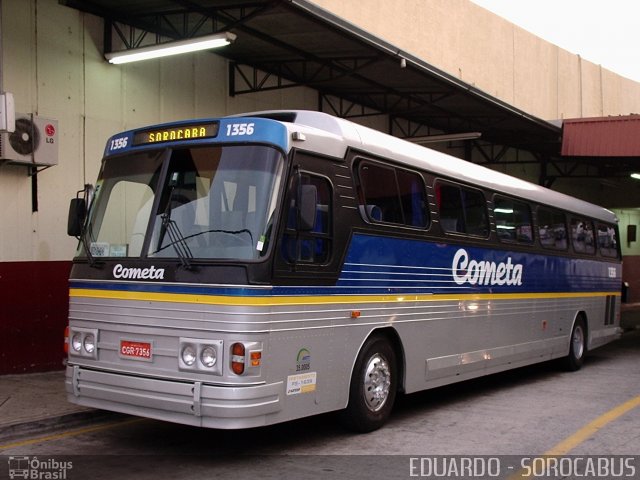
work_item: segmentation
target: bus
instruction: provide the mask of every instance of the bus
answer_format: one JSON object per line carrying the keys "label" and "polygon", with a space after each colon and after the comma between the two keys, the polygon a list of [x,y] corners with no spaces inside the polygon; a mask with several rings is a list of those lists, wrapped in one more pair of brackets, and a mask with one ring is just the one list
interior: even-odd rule
{"label": "bus", "polygon": [[383,426],[398,396],[556,358],[572,371],[581,367],[587,352],[619,337],[621,259],[616,216],[609,210],[317,111],[275,111],[151,126],[116,134],[108,140],[96,186],[79,192],[70,204],[68,232],[79,240],[70,276],[69,322],[65,339],[68,355],[65,380],[68,399],[75,404],[191,425],[221,429],[256,427],[334,411],[355,431],[368,432]]}

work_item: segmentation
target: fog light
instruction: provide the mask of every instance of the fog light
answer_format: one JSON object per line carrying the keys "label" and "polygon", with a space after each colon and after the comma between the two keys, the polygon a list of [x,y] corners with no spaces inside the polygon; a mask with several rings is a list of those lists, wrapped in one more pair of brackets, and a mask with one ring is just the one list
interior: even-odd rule
{"label": "fog light", "polygon": [[85,336],[83,343],[84,348],[87,353],[92,354],[95,350],[95,338],[93,334],[90,333]]}
{"label": "fog light", "polygon": [[76,352],[80,352],[82,345],[82,337],[80,333],[75,333],[72,338],[72,349]]}
{"label": "fog light", "polygon": [[217,359],[217,354],[215,349],[211,346],[207,346],[202,350],[200,358],[203,365],[209,368],[213,367],[216,363]]}
{"label": "fog light", "polygon": [[191,345],[187,345],[183,348],[182,353],[182,359],[185,365],[190,366],[191,366],[195,363],[197,355],[195,348]]}

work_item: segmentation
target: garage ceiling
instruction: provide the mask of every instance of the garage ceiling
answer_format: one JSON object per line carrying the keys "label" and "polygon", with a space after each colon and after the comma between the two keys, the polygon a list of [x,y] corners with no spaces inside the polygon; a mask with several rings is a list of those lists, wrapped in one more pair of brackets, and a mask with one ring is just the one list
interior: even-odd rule
{"label": "garage ceiling", "polygon": [[341,116],[355,116],[377,112],[390,115],[397,131],[391,133],[406,137],[424,135],[424,126],[448,133],[481,132],[483,141],[554,155],[560,151],[560,128],[515,108],[453,77],[305,0],[58,0],[61,4],[105,18],[105,49],[134,48],[142,44],[159,43],[172,39],[181,39],[229,30],[237,35],[237,40],[231,45],[215,52],[233,61],[230,68],[232,94],[298,85],[303,85],[319,91],[321,95],[334,97],[344,102],[332,112]]}
{"label": "garage ceiling", "polygon": [[559,125],[542,120],[501,101],[342,19],[306,0],[59,0],[60,4],[102,17],[105,21],[105,50],[110,51],[228,31],[238,35],[234,43],[215,52],[229,60],[230,95],[305,85],[319,92],[318,110],[345,117],[385,114],[389,116],[388,133],[401,137],[412,138],[442,133],[448,134],[481,133],[481,140],[467,142],[466,158],[471,159],[471,151],[475,149],[487,164],[532,163],[521,159],[507,160],[509,148],[521,149],[532,153],[540,168],[540,183],[550,187],[557,178],[623,178],[640,168],[640,153],[622,159],[603,156],[563,156],[561,152],[562,129]]}

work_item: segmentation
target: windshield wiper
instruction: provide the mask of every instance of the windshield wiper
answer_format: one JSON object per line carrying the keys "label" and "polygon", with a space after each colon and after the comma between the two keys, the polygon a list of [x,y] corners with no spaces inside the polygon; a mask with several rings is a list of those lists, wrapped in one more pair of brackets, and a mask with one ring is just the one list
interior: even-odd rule
{"label": "windshield wiper", "polygon": [[156,253],[169,247],[169,246],[173,246],[174,249],[180,260],[183,267],[188,270],[192,268],[190,260],[194,258],[190,249],[188,246],[185,238],[174,220],[171,220],[170,211],[163,213],[161,216],[162,224],[162,231],[166,233],[169,237],[170,243],[153,253]]}
{"label": "windshield wiper", "polygon": [[165,213],[161,216],[162,222],[162,227],[171,241],[165,245],[151,253],[152,256],[172,246],[174,247],[184,267],[187,269],[192,268],[189,260],[194,258],[186,241],[192,238],[209,233],[224,233],[234,235],[245,233],[249,234],[251,245],[253,242],[253,235],[249,229],[234,230],[212,229],[192,234],[186,237],[183,236],[175,221],[168,219]]}
{"label": "windshield wiper", "polygon": [[[175,188],[178,173],[175,171],[169,183],[169,197],[164,211],[161,215],[161,224],[157,250],[153,254],[157,253],[173,245],[173,247],[183,267],[188,270],[192,268],[189,259],[193,259],[193,255],[189,248],[183,235],[175,221],[171,219],[172,207],[172,201],[174,200]],[[165,235],[168,235],[170,241],[166,246],[162,247]]]}
{"label": "windshield wiper", "polygon": [[91,235],[91,225],[88,221],[85,225],[85,227],[81,233],[80,237],[85,253],[88,263],[90,267],[98,268],[102,266],[103,262],[98,262],[94,256],[91,251],[91,243],[89,239]]}
{"label": "windshield wiper", "polygon": [[81,235],[82,242],[85,252],[89,265],[93,267],[97,264],[95,258],[91,252],[90,247],[90,243],[87,238],[87,234],[82,234],[84,235]]}
{"label": "windshield wiper", "polygon": [[202,235],[210,233],[224,233],[232,235],[237,235],[243,233],[248,233],[250,238],[250,243],[253,243],[253,237],[252,233],[249,229],[245,228],[244,229],[236,230],[214,229],[207,230],[196,233],[183,238],[188,239],[193,238]]}

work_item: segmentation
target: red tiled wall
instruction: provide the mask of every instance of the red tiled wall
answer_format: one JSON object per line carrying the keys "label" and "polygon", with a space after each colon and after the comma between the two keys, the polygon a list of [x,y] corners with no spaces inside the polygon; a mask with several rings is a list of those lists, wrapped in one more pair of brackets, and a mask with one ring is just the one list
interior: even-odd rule
{"label": "red tiled wall", "polygon": [[53,370],[63,368],[62,362],[64,358],[63,348],[64,332],[67,323],[68,309],[68,277],[71,266],[70,261],[53,261],[51,262],[0,262],[0,374],[9,374]]}
{"label": "red tiled wall", "polygon": [[635,303],[640,302],[640,256],[623,256],[623,281],[629,283],[629,288],[627,300],[627,303]]}

